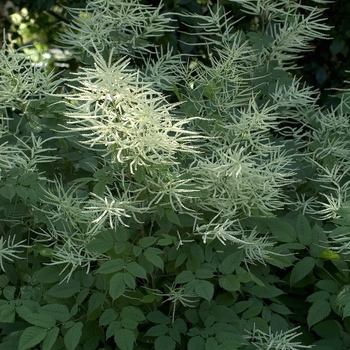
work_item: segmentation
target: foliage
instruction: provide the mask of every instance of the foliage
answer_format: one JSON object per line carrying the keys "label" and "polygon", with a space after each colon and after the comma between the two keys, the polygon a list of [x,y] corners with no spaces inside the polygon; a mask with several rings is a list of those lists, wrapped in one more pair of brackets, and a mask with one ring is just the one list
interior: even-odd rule
{"label": "foliage", "polygon": [[[0,261],[0,349],[184,349],[341,349],[350,347],[349,226],[349,125],[348,90],[342,93],[332,110],[317,106],[317,93],[293,76],[296,59],[308,49],[308,41],[326,36],[328,28],[322,20],[321,0],[309,4],[287,1],[232,0],[254,19],[255,27],[239,29],[224,7],[203,5],[207,11],[167,12],[168,1],[164,10],[134,1],[94,0],[87,3],[86,7],[68,9],[71,18],[58,39],[61,48],[73,54],[80,67],[56,74],[45,65],[36,65],[18,49],[8,44],[1,48],[0,203],[1,216]],[[183,34],[183,50],[177,53],[177,42],[164,43],[164,38],[172,38],[179,25]]]}

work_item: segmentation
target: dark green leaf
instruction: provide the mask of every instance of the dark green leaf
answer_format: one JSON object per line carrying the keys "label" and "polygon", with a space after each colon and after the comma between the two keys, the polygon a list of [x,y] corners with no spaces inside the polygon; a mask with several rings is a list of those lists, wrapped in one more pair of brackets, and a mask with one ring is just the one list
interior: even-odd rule
{"label": "dark green leaf", "polygon": [[46,335],[43,341],[41,350],[49,350],[53,347],[56,342],[60,329],[57,327],[55,327],[48,330]]}
{"label": "dark green leaf", "polygon": [[22,350],[29,349],[35,346],[41,342],[45,337],[47,333],[47,330],[41,327],[36,326],[26,327],[21,335],[19,341],[19,345],[18,350]]}
{"label": "dark green leaf", "polygon": [[198,280],[195,286],[195,291],[198,296],[203,298],[209,301],[212,299],[214,292],[214,285],[211,283],[207,281],[203,280]]}
{"label": "dark green leaf", "polygon": [[68,298],[79,292],[80,288],[80,283],[75,280],[71,279],[67,282],[63,282],[54,286],[47,291],[47,294],[54,297],[61,298]]}
{"label": "dark green leaf", "polygon": [[132,330],[120,328],[116,331],[114,335],[114,339],[120,350],[133,350],[134,348],[134,343],[136,339],[135,336],[134,332]]}
{"label": "dark green leaf", "polygon": [[165,335],[162,335],[158,337],[154,340],[155,350],[173,350],[176,348],[176,344],[174,340],[170,337]]}
{"label": "dark green leaf", "polygon": [[321,321],[329,315],[331,311],[330,303],[324,300],[320,300],[313,303],[308,312],[307,319],[307,323],[309,327],[310,327]]}
{"label": "dark green leaf", "polygon": [[315,259],[311,257],[304,257],[303,259],[297,262],[291,272],[290,280],[290,284],[292,285],[296,283],[302,279],[310,273],[313,269],[315,265]]}
{"label": "dark green leaf", "polygon": [[109,292],[110,296],[114,299],[116,299],[121,296],[125,291],[124,273],[118,273],[113,276],[112,277],[110,281]]}
{"label": "dark green leaf", "polygon": [[136,277],[142,278],[146,279],[147,278],[146,274],[146,270],[139,264],[133,261],[127,264],[129,265],[126,266],[126,270]]}
{"label": "dark green leaf", "polygon": [[301,243],[305,245],[310,245],[312,241],[312,237],[311,228],[309,223],[307,219],[303,215],[299,214],[296,224],[296,228],[299,241]]}
{"label": "dark green leaf", "polygon": [[68,330],[64,337],[64,343],[66,347],[67,350],[74,350],[78,345],[82,334],[83,324],[82,322],[77,322]]}
{"label": "dark green leaf", "polygon": [[108,274],[116,272],[121,270],[124,266],[124,260],[119,258],[120,259],[115,259],[104,262],[97,271],[99,273],[104,274]]}

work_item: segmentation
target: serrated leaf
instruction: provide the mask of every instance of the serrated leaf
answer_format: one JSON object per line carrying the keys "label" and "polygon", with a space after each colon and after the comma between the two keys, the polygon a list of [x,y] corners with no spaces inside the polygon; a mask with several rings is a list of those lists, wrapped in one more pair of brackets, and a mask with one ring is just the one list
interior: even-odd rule
{"label": "serrated leaf", "polygon": [[45,337],[48,331],[44,328],[36,326],[30,326],[32,327],[27,327],[23,332],[19,340],[19,345],[18,350],[22,350],[29,349],[35,346],[41,342]]}
{"label": "serrated leaf", "polygon": [[166,325],[162,324],[159,324],[159,325],[154,326],[148,329],[148,330],[145,335],[146,336],[151,336],[156,337],[167,334],[167,333],[169,329]]}
{"label": "serrated leaf", "polygon": [[176,276],[175,281],[177,283],[186,283],[190,281],[195,279],[195,278],[194,274],[190,271],[186,270],[187,271],[183,271]]}
{"label": "serrated leaf", "polygon": [[157,239],[155,237],[149,236],[151,237],[146,237],[142,238],[138,241],[138,245],[142,248],[146,248],[150,246],[151,246],[156,243]]}
{"label": "serrated leaf", "polygon": [[198,296],[203,298],[208,301],[209,301],[212,299],[214,292],[214,286],[211,282],[203,280],[198,280],[195,286],[195,291]]}
{"label": "serrated leaf", "polygon": [[142,311],[138,308],[134,306],[124,306],[120,314],[121,317],[124,318],[128,318],[138,322],[145,320],[145,317]]}
{"label": "serrated leaf", "polygon": [[212,271],[208,269],[201,268],[197,270],[196,269],[195,274],[196,278],[203,279],[209,279],[213,277],[213,275]]}
{"label": "serrated leaf", "polygon": [[14,305],[7,305],[9,304],[2,306],[1,305],[0,318],[0,322],[3,323],[14,323],[16,314],[15,313],[15,309]]}
{"label": "serrated leaf", "polygon": [[112,248],[114,247],[113,243],[105,241],[106,240],[100,239],[94,239],[86,245],[86,249],[91,252],[97,253],[101,253],[101,254],[106,252]]}
{"label": "serrated leaf", "polygon": [[20,306],[16,308],[16,310],[17,314],[23,319],[29,323],[33,325],[38,326],[44,328],[50,328],[55,326],[56,322],[54,318],[46,314],[40,314],[32,313],[31,310],[24,306]]}
{"label": "serrated leaf", "polygon": [[108,274],[116,272],[121,270],[124,266],[124,260],[119,258],[120,259],[117,259],[109,260],[103,263],[97,271],[99,273],[104,274]]}
{"label": "serrated leaf", "polygon": [[126,286],[134,290],[136,286],[136,284],[135,277],[128,272],[124,272],[124,281]]}
{"label": "serrated leaf", "polygon": [[46,335],[43,341],[42,345],[41,350],[50,350],[56,342],[59,332],[59,328],[57,327],[55,327],[48,330]]}
{"label": "serrated leaf", "polygon": [[229,255],[225,258],[219,266],[219,271],[224,274],[229,274],[233,273],[236,268],[240,265],[243,259],[243,250],[241,249],[236,252]]}
{"label": "serrated leaf", "polygon": [[147,278],[146,274],[146,270],[139,264],[135,262],[131,262],[126,266],[126,270],[136,277],[142,278],[146,279]]}
{"label": "serrated leaf", "polygon": [[116,299],[121,296],[125,291],[124,273],[118,273],[111,277],[109,288],[109,293],[113,300]]}
{"label": "serrated leaf", "polygon": [[345,304],[342,315],[343,319],[346,317],[350,316],[350,302],[349,302]]}
{"label": "serrated leaf", "polygon": [[307,323],[309,327],[310,327],[321,321],[325,318],[330,314],[331,310],[330,304],[326,301],[324,300],[320,300],[312,304],[308,312],[307,319]]}
{"label": "serrated leaf", "polygon": [[29,186],[37,183],[38,175],[37,173],[33,172],[28,172],[26,173],[20,177],[18,181],[21,185],[25,186]]}
{"label": "serrated leaf", "polygon": [[205,341],[202,337],[197,336],[190,338],[190,339],[187,345],[187,350],[196,350],[205,349]]}
{"label": "serrated leaf", "polygon": [[121,327],[121,323],[118,321],[112,321],[112,322],[108,327],[106,333],[106,339],[107,339],[114,335],[119,328]]}
{"label": "serrated leaf", "polygon": [[111,308],[104,310],[104,311],[100,317],[99,320],[99,324],[100,326],[104,326],[108,325],[112,322],[116,320],[118,316],[116,312],[112,309]]}
{"label": "serrated leaf", "polygon": [[301,243],[305,245],[310,245],[312,241],[311,227],[307,219],[303,215],[299,214],[296,224],[296,228],[299,241]]}
{"label": "serrated leaf", "polygon": [[181,226],[178,215],[172,210],[171,209],[167,209],[165,212],[166,216],[167,219],[171,222],[179,226],[180,228]]}
{"label": "serrated leaf", "polygon": [[58,304],[48,304],[41,307],[40,312],[41,314],[45,314],[49,316],[54,318],[56,320],[63,322],[65,322],[71,318],[71,316],[68,309],[66,305]]}
{"label": "serrated leaf", "polygon": [[285,293],[280,289],[272,285],[265,284],[267,285],[264,286],[256,285],[251,288],[250,288],[249,292],[253,295],[259,298],[273,298],[283,294]]}
{"label": "serrated leaf", "polygon": [[296,283],[302,279],[310,273],[313,269],[315,265],[315,259],[311,257],[304,257],[304,258],[296,263],[291,272],[290,279],[290,284],[292,285]]}
{"label": "serrated leaf", "polygon": [[60,284],[58,284],[49,289],[46,293],[51,296],[59,298],[68,298],[79,292],[80,288],[80,283],[74,279],[70,279],[68,282],[64,282]]}
{"label": "serrated leaf", "polygon": [[15,195],[16,193],[16,191],[13,186],[6,185],[0,188],[0,194],[5,198],[10,200],[10,202]]}
{"label": "serrated leaf", "polygon": [[66,347],[67,350],[74,350],[78,345],[82,334],[83,324],[82,322],[77,322],[68,330],[64,337],[64,343]]}
{"label": "serrated leaf", "polygon": [[297,234],[293,226],[292,227],[289,223],[276,218],[277,219],[272,219],[268,221],[268,225],[273,235],[281,242],[295,242],[297,235]]}
{"label": "serrated leaf", "polygon": [[168,316],[164,315],[161,311],[157,310],[156,311],[152,311],[148,314],[146,318],[150,321],[154,323],[163,324],[167,324],[171,323],[171,320]]}
{"label": "serrated leaf", "polygon": [[89,300],[89,311],[92,312],[102,305],[103,305],[104,302],[106,298],[106,295],[102,293],[95,293],[93,294],[92,294]]}
{"label": "serrated leaf", "polygon": [[157,337],[154,342],[155,350],[173,350],[176,348],[176,344],[174,340],[170,337],[165,335],[160,335],[162,336]]}
{"label": "serrated leaf", "polygon": [[149,250],[151,248],[149,248],[143,253],[146,259],[155,266],[161,269],[162,271],[164,268],[164,263],[162,259],[156,254],[155,254]]}
{"label": "serrated leaf", "polygon": [[231,292],[232,291],[238,291],[240,288],[240,283],[237,277],[231,274],[229,274],[219,279],[219,285],[224,289]]}
{"label": "serrated leaf", "polygon": [[114,339],[120,350],[133,350],[134,346],[134,343],[136,340],[134,332],[132,330],[120,328],[121,329],[118,329],[114,335]]}

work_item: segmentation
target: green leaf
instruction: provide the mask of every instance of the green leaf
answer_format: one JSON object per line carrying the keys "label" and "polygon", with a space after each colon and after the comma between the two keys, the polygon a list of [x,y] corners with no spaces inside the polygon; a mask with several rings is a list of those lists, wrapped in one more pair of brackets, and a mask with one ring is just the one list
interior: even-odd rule
{"label": "green leaf", "polygon": [[350,316],[350,302],[347,302],[344,307],[342,315],[343,319],[346,317]]}
{"label": "green leaf", "polygon": [[296,283],[302,279],[310,273],[313,269],[315,265],[315,259],[311,257],[304,257],[304,258],[296,263],[291,272],[290,279],[290,284],[292,285]]}
{"label": "green leaf", "polygon": [[109,293],[110,295],[113,299],[114,300],[121,296],[125,291],[124,273],[118,273],[111,277],[109,288]]}
{"label": "green leaf", "polygon": [[29,323],[33,325],[45,328],[51,328],[55,326],[56,322],[54,318],[46,314],[40,314],[32,313],[31,310],[24,306],[20,306],[16,308],[16,310],[17,314],[23,319]]}
{"label": "green leaf", "polygon": [[36,326],[32,326],[26,328],[21,335],[19,341],[19,345],[18,350],[22,350],[29,349],[35,346],[41,342],[45,337],[47,333],[47,330],[41,327]]}
{"label": "green leaf", "polygon": [[178,283],[186,283],[195,279],[195,278],[194,274],[190,271],[186,270],[187,271],[183,271],[176,276],[175,278],[175,282]]}
{"label": "green leaf", "polygon": [[99,320],[99,324],[100,326],[104,326],[108,325],[112,322],[117,319],[118,315],[117,314],[113,309],[110,308],[105,310],[104,311],[100,317]]}
{"label": "green leaf", "polygon": [[68,298],[79,292],[80,288],[80,284],[77,280],[70,279],[68,282],[64,282],[60,284],[58,284],[49,289],[46,293],[51,296],[58,298]]}
{"label": "green leaf", "polygon": [[176,347],[176,343],[171,337],[164,335],[160,335],[162,336],[157,337],[154,342],[155,350],[174,350]]}
{"label": "green leaf", "polygon": [[230,274],[234,272],[236,268],[240,265],[243,259],[243,250],[241,249],[227,256],[222,262],[219,266],[219,271],[224,274]]}
{"label": "green leaf", "polygon": [[137,322],[140,322],[145,320],[145,317],[142,311],[138,308],[134,306],[124,306],[120,314],[121,317],[131,319]]}
{"label": "green leaf", "polygon": [[156,311],[152,311],[148,314],[146,318],[150,321],[154,323],[163,324],[167,324],[171,323],[171,319],[167,316],[164,315],[161,311],[157,310]]}
{"label": "green leaf", "polygon": [[312,241],[312,237],[311,228],[309,223],[307,219],[303,215],[299,214],[296,224],[296,228],[299,242],[305,245],[310,245]]}
{"label": "green leaf", "polygon": [[171,222],[175,224],[180,227],[181,227],[181,226],[178,215],[172,210],[171,209],[167,209],[166,211],[165,209],[166,218]]}
{"label": "green leaf", "polygon": [[330,314],[331,310],[330,304],[327,301],[323,300],[319,300],[321,301],[317,301],[311,305],[310,309],[308,310],[307,321],[308,326],[310,327],[321,321],[325,318]]}
{"label": "green leaf", "polygon": [[48,304],[41,307],[40,312],[41,314],[45,314],[49,316],[54,318],[56,320],[63,322],[65,322],[71,318],[71,316],[68,309],[66,305],[58,304]]}
{"label": "green leaf", "polygon": [[285,293],[280,289],[272,285],[265,284],[267,285],[264,286],[256,285],[250,288],[249,291],[251,294],[259,298],[273,298],[283,294]]}
{"label": "green leaf", "polygon": [[14,323],[15,319],[15,305],[13,304],[6,304],[0,307],[0,322],[3,323]]}
{"label": "green leaf", "polygon": [[198,296],[203,298],[209,301],[212,299],[214,292],[214,285],[211,283],[207,281],[203,280],[198,280],[195,286],[195,291]]}
{"label": "green leaf", "polygon": [[0,194],[5,198],[10,200],[10,202],[15,195],[16,193],[16,191],[13,186],[6,185],[0,188]]}
{"label": "green leaf", "polygon": [[102,306],[106,298],[106,295],[102,293],[95,293],[93,294],[92,294],[89,300],[89,311],[92,312],[94,311],[101,306]]}
{"label": "green leaf", "polygon": [[146,336],[150,336],[156,337],[167,334],[167,333],[169,329],[165,324],[161,324],[154,326],[148,329],[148,330],[145,335]]}
{"label": "green leaf", "polygon": [[55,327],[48,330],[46,335],[43,341],[41,350],[49,350],[53,347],[56,342],[59,332],[60,331],[58,327]]}
{"label": "green leaf", "polygon": [[213,275],[212,271],[208,269],[201,268],[197,270],[196,269],[195,274],[196,278],[205,279],[209,279],[213,277]]}
{"label": "green leaf", "polygon": [[116,272],[121,270],[124,266],[124,260],[119,258],[119,259],[110,260],[103,263],[97,271],[99,273],[104,274],[108,274]]}
{"label": "green leaf", "polygon": [[97,253],[101,253],[101,254],[106,252],[112,248],[113,248],[114,244],[110,242],[108,242],[102,239],[94,239],[86,245],[86,249],[91,252]]}
{"label": "green leaf", "polygon": [[134,290],[136,286],[136,284],[135,277],[128,272],[124,272],[124,281],[126,286]]}
{"label": "green leaf", "polygon": [[155,266],[161,269],[162,271],[164,268],[164,263],[162,259],[158,255],[153,253],[153,252],[149,250],[151,248],[147,248],[147,250],[143,253],[146,259]]}
{"label": "green leaf", "polygon": [[58,266],[52,265],[48,265],[50,266],[45,266],[39,270],[34,272],[34,279],[42,283],[54,283],[59,281],[60,277],[60,272],[61,272]]}
{"label": "green leaf", "polygon": [[147,279],[146,272],[146,270],[139,264],[133,261],[127,264],[129,265],[126,266],[126,270],[136,277],[143,278],[143,279]]}
{"label": "green leaf", "polygon": [[82,334],[83,324],[82,322],[77,322],[68,330],[64,337],[64,343],[65,345],[67,350],[74,350],[78,345]]}
{"label": "green leaf", "polygon": [[132,330],[120,328],[121,329],[118,329],[114,335],[114,339],[120,350],[133,350],[134,348],[134,343],[136,340],[134,332]]}
{"label": "green leaf", "polygon": [[338,283],[333,280],[328,279],[325,279],[318,281],[316,284],[317,287],[321,289],[330,293],[336,293],[338,289]]}
{"label": "green leaf", "polygon": [[297,235],[297,234],[294,228],[289,223],[276,218],[277,219],[271,219],[268,221],[268,225],[273,235],[281,242],[295,242]]}
{"label": "green leaf", "polygon": [[33,184],[36,184],[38,179],[38,174],[34,172],[28,172],[26,173],[20,177],[18,181],[21,185],[25,186],[29,186]]}
{"label": "green leaf", "polygon": [[240,290],[240,283],[237,277],[231,274],[228,275],[223,277],[219,279],[219,285],[224,289],[231,292],[232,291],[236,291]]}
{"label": "green leaf", "polygon": [[190,339],[187,345],[187,350],[205,350],[205,341],[202,337],[196,336],[191,338]]}
{"label": "green leaf", "polygon": [[146,237],[142,238],[138,241],[138,245],[142,248],[146,248],[155,244],[157,240],[155,237],[149,236],[151,237]]}

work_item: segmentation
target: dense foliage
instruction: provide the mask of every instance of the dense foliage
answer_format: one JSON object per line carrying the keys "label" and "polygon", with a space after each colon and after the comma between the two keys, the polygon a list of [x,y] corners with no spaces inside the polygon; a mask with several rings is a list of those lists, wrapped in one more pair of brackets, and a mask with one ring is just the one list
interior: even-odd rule
{"label": "dense foliage", "polygon": [[[85,349],[154,349],[158,350],[191,349],[290,349],[342,350],[350,347],[349,227],[350,222],[349,91],[342,91],[332,109],[318,107],[318,93],[294,77],[296,60],[309,49],[309,42],[317,38],[326,38],[329,29],[322,17],[325,1],[315,0],[308,4],[297,1],[237,0],[229,2],[247,15],[249,25],[236,23],[224,6],[203,4],[180,12],[166,2],[164,8],[146,5],[137,1],[91,0],[85,6],[67,9],[71,20],[63,25],[57,44],[68,55],[64,72],[50,69],[51,65],[36,64],[20,49],[5,43],[0,52],[0,152],[0,209],[1,213],[0,264],[0,349]],[[193,1],[178,1],[182,9]]]}

